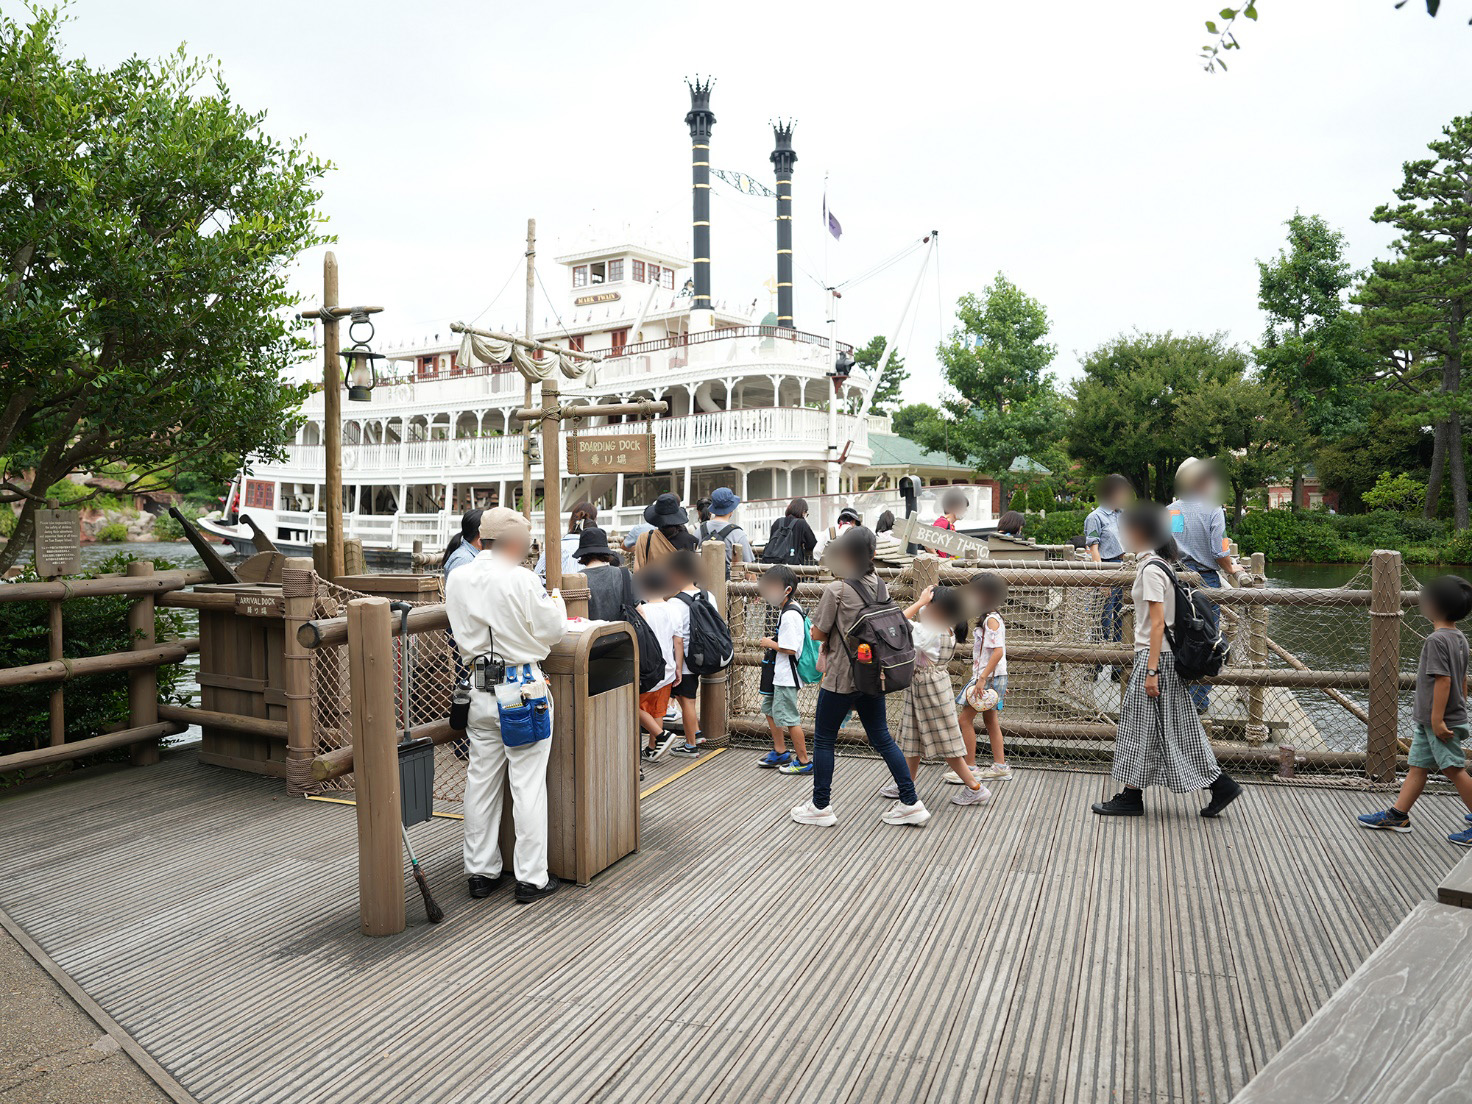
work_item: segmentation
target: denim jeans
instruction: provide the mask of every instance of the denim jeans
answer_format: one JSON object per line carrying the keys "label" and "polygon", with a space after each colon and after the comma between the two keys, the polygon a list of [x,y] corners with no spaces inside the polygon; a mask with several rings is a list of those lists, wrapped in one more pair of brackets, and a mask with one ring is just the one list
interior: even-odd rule
{"label": "denim jeans", "polygon": [[[1198,712],[1206,712],[1210,701],[1210,687],[1192,682],[1187,688],[1190,696]],[[1203,585],[1214,588],[1220,588],[1222,584],[1219,571],[1213,568],[1195,568],[1202,580]],[[1218,605],[1208,602],[1206,615],[1213,629],[1218,626],[1220,614]]]}
{"label": "denim jeans", "polygon": [[[1125,590],[1121,587],[1111,587],[1104,600],[1101,616],[1101,640],[1107,643],[1118,642],[1122,639],[1122,628],[1124,597]],[[1122,563],[1122,557],[1103,558],[1102,563]]]}
{"label": "denim jeans", "polygon": [[898,788],[901,802],[913,806],[918,800],[906,760],[889,732],[883,696],[858,693],[843,694],[821,688],[817,700],[814,722],[814,780],[813,803],[816,808],[826,808],[830,802],[837,736],[850,711],[856,712],[871,746],[883,757]]}

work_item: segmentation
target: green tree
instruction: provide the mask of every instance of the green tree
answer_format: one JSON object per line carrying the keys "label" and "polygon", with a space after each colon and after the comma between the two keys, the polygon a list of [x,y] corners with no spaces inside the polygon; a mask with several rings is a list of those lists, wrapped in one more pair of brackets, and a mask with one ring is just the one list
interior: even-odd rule
{"label": "green tree", "polygon": [[[875,389],[871,404],[874,411],[882,413],[890,411],[901,403],[901,390],[911,374],[904,368],[904,358],[896,351],[891,357]],[[864,347],[855,349],[854,358],[857,367],[870,374],[877,368],[887,346],[887,340],[881,335],[875,335]]]}
{"label": "green tree", "polygon": [[1355,300],[1363,306],[1367,337],[1380,358],[1382,374],[1400,399],[1404,417],[1434,427],[1434,444],[1425,505],[1426,517],[1434,517],[1444,480],[1451,485],[1454,525],[1459,531],[1469,527],[1468,498],[1462,422],[1469,405],[1462,384],[1472,300],[1472,116],[1460,116],[1443,128],[1443,137],[1428,144],[1432,157],[1404,163],[1402,184],[1394,191],[1398,201],[1377,207],[1372,220],[1392,226],[1400,233],[1391,245],[1392,259],[1373,262],[1371,273]]}
{"label": "green tree", "polygon": [[0,567],[9,566],[27,542],[42,490],[72,472],[119,464],[138,482],[176,465],[192,468],[223,452],[278,457],[295,428],[294,413],[307,391],[286,381],[285,372],[306,347],[289,313],[298,301],[287,288],[287,266],[302,250],[329,240],[320,233],[318,181],[329,166],[305,153],[299,141],[284,145],[262,132],[263,115],[237,107],[217,70],[180,52],[156,62],[133,57],[109,69],[61,56],[58,10],[37,8],[26,26],[0,16],[0,385],[0,503],[23,502],[15,537],[0,554]]}
{"label": "green tree", "polygon": [[1174,405],[1182,433],[1196,455],[1216,457],[1234,493],[1234,520],[1241,520],[1249,493],[1284,476],[1291,470],[1301,435],[1300,423],[1281,390],[1274,384],[1244,374],[1221,376],[1214,374],[1203,380],[1198,388],[1180,395]]}
{"label": "green tree", "polygon": [[1083,375],[1073,383],[1073,408],[1068,427],[1069,452],[1093,476],[1117,471],[1131,479],[1140,495],[1168,502],[1175,471],[1180,462],[1197,452],[1202,444],[1178,412],[1182,401],[1210,383],[1231,383],[1246,374],[1247,359],[1219,335],[1124,334],[1102,345],[1083,359]]}
{"label": "green tree", "polygon": [[1296,213],[1287,221],[1289,245],[1270,261],[1259,261],[1259,305],[1267,317],[1261,345],[1253,353],[1265,380],[1279,389],[1305,431],[1301,436],[1302,448],[1290,458],[1293,478],[1293,504],[1301,504],[1304,469],[1315,446],[1363,428],[1369,409],[1369,394],[1363,382],[1372,370],[1373,359],[1365,345],[1359,315],[1345,308],[1345,295],[1358,275],[1344,257],[1345,237],[1318,216]]}
{"label": "green tree", "polygon": [[1363,495],[1374,486],[1380,473],[1387,470],[1413,473],[1423,482],[1428,471],[1432,444],[1431,437],[1418,425],[1407,422],[1394,412],[1394,396],[1382,388],[1375,397],[1364,428],[1321,445],[1316,454],[1316,464],[1321,485],[1339,495],[1341,512],[1352,513],[1364,509]]}
{"label": "green tree", "polygon": [[941,412],[937,407],[923,403],[901,405],[891,416],[892,426],[897,435],[928,445],[935,435],[935,426],[941,421]]}
{"label": "green tree", "polygon": [[1056,347],[1046,340],[1051,328],[1044,306],[999,274],[979,297],[969,293],[960,298],[956,311],[959,324],[937,350],[944,377],[958,397],[944,403],[953,418],[945,440],[938,439],[941,426],[932,422],[926,443],[1001,479],[1005,498],[1010,496],[1012,482],[1008,471],[1015,460],[1024,455],[1055,471],[1064,465],[1061,445],[1066,406],[1048,369],[1056,355]]}
{"label": "green tree", "polygon": [[1426,485],[1405,472],[1395,473],[1384,471],[1378,477],[1374,487],[1363,494],[1364,504],[1373,509],[1412,513],[1422,510],[1426,493]]}

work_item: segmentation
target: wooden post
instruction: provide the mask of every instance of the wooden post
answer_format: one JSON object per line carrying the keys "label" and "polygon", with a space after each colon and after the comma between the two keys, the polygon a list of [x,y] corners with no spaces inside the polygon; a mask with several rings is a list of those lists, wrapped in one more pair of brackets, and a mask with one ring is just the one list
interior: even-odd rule
{"label": "wooden post", "polygon": [[401,812],[400,784],[395,735],[395,669],[390,603],[383,597],[365,597],[348,602],[348,640],[359,863],[360,926],[365,936],[395,935],[407,926],[401,854]]}
{"label": "wooden post", "polygon": [[423,548],[423,543],[421,539],[416,539],[412,541],[411,552],[411,573],[416,575],[424,573],[423,565],[421,559]]}
{"label": "wooden post", "polygon": [[590,592],[587,586],[586,575],[578,572],[561,576],[561,587],[568,618],[587,617]]}
{"label": "wooden post", "polygon": [[[137,728],[158,724],[158,680],[156,666],[147,666],[128,671],[129,728]],[[128,622],[131,650],[153,649],[156,643],[155,620],[155,600],[152,593],[145,593],[135,599],[129,609]],[[132,744],[130,748],[130,761],[135,767],[159,762],[160,754],[156,739]],[[126,566],[127,577],[153,576],[156,567],[151,561],[135,561]]]}
{"label": "wooden post", "polygon": [[339,322],[333,311],[339,304],[339,277],[337,260],[333,251],[326,251],[323,263],[323,301],[319,317],[323,328],[323,386],[326,522],[325,546],[326,576],[333,581],[345,574],[343,546],[342,427],[341,421],[342,367],[339,356]]}
{"label": "wooden post", "polygon": [[1371,681],[1368,701],[1367,752],[1365,766],[1367,778],[1377,782],[1394,781],[1397,751],[1400,648],[1402,609],[1400,598],[1401,555],[1398,551],[1376,550],[1371,559],[1370,639],[1369,666]]}
{"label": "wooden post", "polygon": [[[703,733],[711,743],[724,742],[728,735],[728,715],[731,666],[714,675],[702,676],[700,683],[700,716]],[[726,547],[724,541],[710,540],[702,544],[701,555],[704,578],[703,585],[709,592],[713,603],[722,617],[728,617],[728,602],[726,580]]]}
{"label": "wooden post", "polygon": [[560,496],[561,463],[559,454],[560,432],[560,388],[557,380],[550,376],[541,383],[541,419],[542,463],[544,494],[544,546],[546,554],[546,586],[549,592],[561,589],[562,570]]}
{"label": "wooden post", "polygon": [[[59,746],[65,743],[65,696],[62,682],[51,691],[49,702],[49,742],[51,746]],[[48,659],[54,662],[63,659],[63,602],[59,599],[53,599],[48,604]]]}
{"label": "wooden post", "polygon": [[[528,219],[527,226],[525,310],[525,336],[528,341],[533,340],[534,324],[535,256],[535,219]],[[522,422],[523,450],[523,475],[522,482],[523,504],[522,511],[525,518],[531,519],[533,504],[531,445],[532,426],[530,422]],[[524,389],[524,407],[531,408],[533,400],[533,386],[531,380],[527,378]],[[543,460],[545,466],[546,460],[545,454]]]}
{"label": "wooden post", "polygon": [[[1268,665],[1268,609],[1265,605],[1248,606],[1245,618],[1239,618],[1239,631],[1245,621],[1249,663],[1252,668],[1265,669]],[[1264,713],[1265,691],[1261,686],[1247,688],[1247,719],[1245,737],[1250,745],[1256,746],[1266,742],[1269,733]],[[1250,570],[1254,580],[1249,585],[1259,588],[1265,587],[1265,555],[1256,552],[1251,558]]]}
{"label": "wooden post", "polygon": [[313,617],[316,598],[316,578],[311,558],[291,557],[286,560],[282,575],[282,588],[284,611],[284,690],[286,701],[286,776],[288,793],[296,796],[317,791],[312,778],[312,761],[317,753],[314,728],[315,711],[311,686],[311,653],[298,639],[299,628]]}

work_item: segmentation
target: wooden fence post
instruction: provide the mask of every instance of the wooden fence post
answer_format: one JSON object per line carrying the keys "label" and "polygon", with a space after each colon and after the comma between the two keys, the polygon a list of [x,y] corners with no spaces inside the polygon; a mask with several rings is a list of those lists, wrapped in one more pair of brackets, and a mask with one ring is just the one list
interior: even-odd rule
{"label": "wooden fence post", "polygon": [[[1245,620],[1249,666],[1255,669],[1265,669],[1268,665],[1268,609],[1264,604],[1246,607],[1246,618],[1239,618],[1239,626]],[[1249,745],[1256,746],[1265,742],[1269,734],[1265,716],[1265,690],[1260,685],[1247,689],[1247,719],[1245,736]],[[1254,580],[1248,585],[1258,588],[1265,587],[1265,555],[1256,552],[1251,558],[1250,570]]]}
{"label": "wooden fence post", "polygon": [[[128,675],[129,728],[138,728],[159,723],[157,667],[151,665],[131,670]],[[153,649],[156,643],[155,618],[155,600],[153,594],[144,594],[137,597],[129,608],[128,623],[131,650]],[[156,740],[133,743],[130,747],[130,761],[135,767],[159,762],[160,753]],[[128,577],[152,576],[156,570],[152,561],[130,562],[125,569]]]}
{"label": "wooden fence post", "polygon": [[[49,700],[49,742],[51,746],[59,746],[65,743],[65,704],[64,683],[59,682],[51,692]],[[48,660],[55,661],[63,659],[63,603],[59,598],[48,602]]]}
{"label": "wooden fence post", "polygon": [[940,558],[930,553],[921,553],[914,558],[909,572],[913,587],[912,593],[908,596],[911,602],[918,600],[920,595],[926,587],[938,584],[941,564]]}
{"label": "wooden fence post", "polygon": [[[714,675],[702,676],[700,683],[700,714],[702,729],[707,739],[713,744],[718,741],[724,742],[728,736],[729,694],[731,667]],[[713,604],[723,618],[728,618],[726,566],[726,547],[723,540],[707,540],[701,548],[704,588],[709,591]]]}
{"label": "wooden fence post", "polygon": [[287,730],[286,773],[288,794],[299,795],[315,792],[321,788],[312,780],[312,761],[316,755],[315,713],[311,677],[312,653],[300,643],[297,636],[300,626],[314,617],[316,597],[316,577],[311,558],[291,557],[285,561],[282,576],[284,616],[284,686]]}
{"label": "wooden fence post", "polygon": [[395,734],[395,669],[390,604],[385,597],[365,597],[348,602],[348,645],[359,860],[360,929],[368,936],[392,935],[405,930],[406,916],[401,854],[401,796]]}
{"label": "wooden fence post", "polygon": [[1398,551],[1376,550],[1371,561],[1370,638],[1369,661],[1370,685],[1368,703],[1367,750],[1365,768],[1368,779],[1378,782],[1394,781],[1398,748],[1400,636],[1403,613],[1401,602],[1401,555]]}

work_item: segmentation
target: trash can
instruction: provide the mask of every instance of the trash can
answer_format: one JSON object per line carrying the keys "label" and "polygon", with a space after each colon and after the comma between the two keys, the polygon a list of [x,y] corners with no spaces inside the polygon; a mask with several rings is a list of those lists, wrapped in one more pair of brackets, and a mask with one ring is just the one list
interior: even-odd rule
{"label": "trash can", "polygon": [[[549,868],[553,876],[585,886],[597,874],[639,847],[639,763],[640,731],[637,712],[637,647],[632,629],[626,622],[611,622],[567,632],[542,664],[554,701],[552,744],[548,769],[549,815]],[[503,860],[509,869],[515,840],[509,786],[504,796],[501,841]]]}

